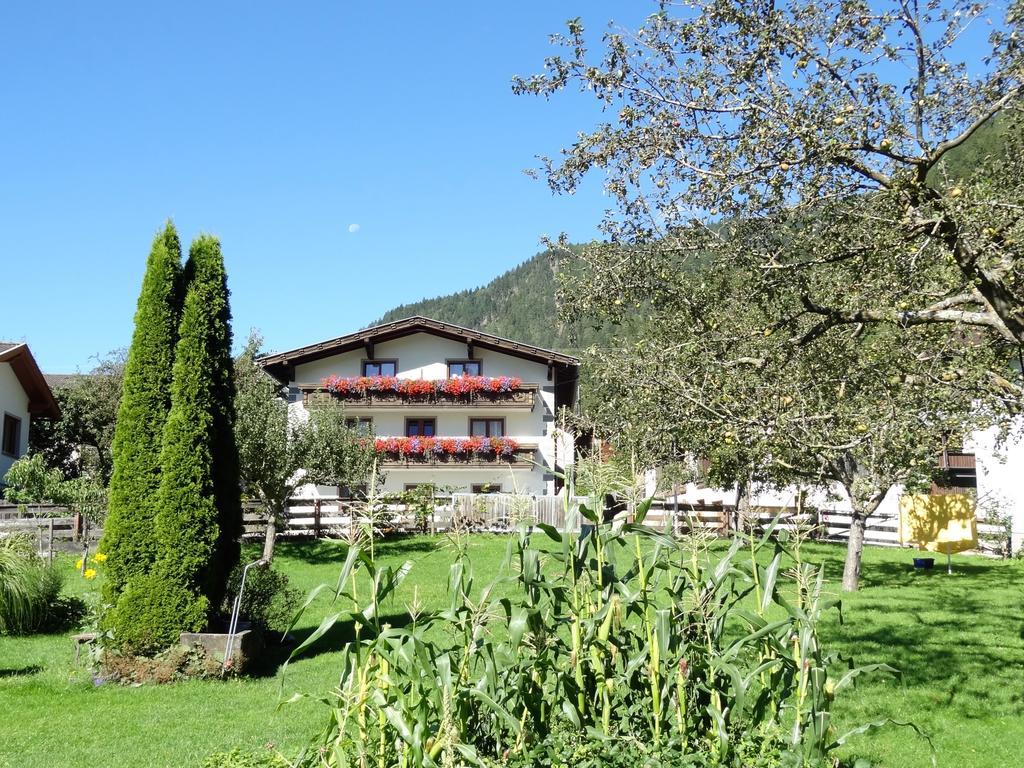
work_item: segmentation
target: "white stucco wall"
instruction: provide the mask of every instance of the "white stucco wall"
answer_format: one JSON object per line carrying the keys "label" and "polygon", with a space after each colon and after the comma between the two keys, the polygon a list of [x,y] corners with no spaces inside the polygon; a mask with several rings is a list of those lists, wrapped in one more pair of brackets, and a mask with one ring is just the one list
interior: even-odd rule
{"label": "white stucco wall", "polygon": [[976,459],[979,507],[994,510],[1011,518],[1011,546],[1014,554],[1024,549],[1024,419],[1017,418],[1012,426],[1009,438],[1001,444],[997,439],[997,430],[993,429],[975,434],[966,448],[974,451]]}
{"label": "white stucco wall", "polygon": [[[555,429],[555,400],[553,382],[547,381],[547,365],[490,350],[475,348],[473,358],[482,362],[482,375],[490,377],[507,376],[520,378],[524,384],[537,384],[539,391],[533,409],[465,406],[421,407],[374,405],[370,407],[347,406],[347,414],[354,418],[372,417],[375,436],[404,436],[406,418],[435,418],[438,437],[469,435],[469,418],[505,418],[505,435],[523,444],[538,445],[531,465],[522,458],[513,468],[499,463],[483,467],[447,466],[385,469],[384,492],[400,491],[408,484],[432,482],[440,486],[453,486],[459,491],[469,491],[473,484],[499,485],[503,491],[540,495],[554,493],[553,467],[571,463],[574,454],[572,437]],[[374,360],[397,360],[397,377],[402,378],[442,379],[447,377],[447,360],[467,360],[467,344],[426,333],[416,333],[395,340],[374,344]],[[365,350],[357,350],[296,366],[293,386],[318,385],[328,376],[360,376]]]}
{"label": "white stucco wall", "polygon": [[0,483],[15,460],[26,453],[28,449],[28,438],[30,419],[28,408],[28,398],[15,374],[8,363],[0,363],[0,425],[4,413],[8,413],[17,418],[21,419],[20,443],[16,457],[9,456],[0,452]]}

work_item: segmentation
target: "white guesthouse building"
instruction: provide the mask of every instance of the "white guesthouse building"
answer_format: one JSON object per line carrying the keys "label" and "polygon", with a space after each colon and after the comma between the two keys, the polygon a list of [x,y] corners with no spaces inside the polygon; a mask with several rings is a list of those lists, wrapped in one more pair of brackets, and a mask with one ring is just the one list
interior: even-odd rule
{"label": "white guesthouse building", "polygon": [[58,419],[61,413],[53,395],[27,345],[19,342],[0,342],[0,427],[0,486],[4,485],[3,478],[13,463],[27,452],[30,421],[35,416]]}
{"label": "white guesthouse building", "polygon": [[348,420],[374,437],[384,476],[382,492],[397,492],[426,483],[464,493],[512,492],[533,495],[552,495],[562,488],[557,475],[574,461],[574,437],[559,426],[558,414],[562,408],[572,408],[577,401],[579,360],[557,352],[422,317],[412,317],[262,358],[264,368],[289,389],[289,399],[303,409],[331,399],[344,405]]}

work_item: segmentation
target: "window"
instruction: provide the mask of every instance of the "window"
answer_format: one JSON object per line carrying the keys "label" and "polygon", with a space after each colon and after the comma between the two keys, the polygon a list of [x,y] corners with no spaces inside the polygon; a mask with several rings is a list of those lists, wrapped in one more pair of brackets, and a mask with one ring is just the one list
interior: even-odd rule
{"label": "window", "polygon": [[395,376],[397,371],[397,360],[367,360],[362,362],[362,376]]}
{"label": "window", "polygon": [[20,437],[21,419],[5,412],[3,419],[2,444],[2,450],[3,454],[16,458],[19,456],[20,448]]}
{"label": "window", "polygon": [[432,437],[436,435],[436,420],[432,418],[427,419],[406,419],[406,437]]}
{"label": "window", "polygon": [[505,433],[505,421],[503,418],[495,419],[482,419],[472,418],[470,421],[470,436],[477,437],[504,437]]}
{"label": "window", "polygon": [[494,494],[502,492],[500,484],[473,484],[470,491],[474,494]]}
{"label": "window", "polygon": [[482,372],[482,365],[481,361],[475,360],[457,360],[448,362],[448,377],[452,378],[464,375],[479,376]]}
{"label": "window", "polygon": [[368,435],[372,433],[372,417],[362,417],[354,418],[346,418],[345,422],[347,427],[354,429],[361,435]]}

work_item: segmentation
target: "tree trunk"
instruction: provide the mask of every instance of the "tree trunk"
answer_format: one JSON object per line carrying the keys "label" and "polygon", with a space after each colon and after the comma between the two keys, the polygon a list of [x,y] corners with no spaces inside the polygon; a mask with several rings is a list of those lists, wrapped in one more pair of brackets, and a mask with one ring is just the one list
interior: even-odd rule
{"label": "tree trunk", "polygon": [[866,517],[855,509],[852,516],[848,547],[844,569],[842,586],[844,591],[851,592],[858,590],[861,568],[861,563],[866,525]]}
{"label": "tree trunk", "polygon": [[273,514],[269,514],[266,526],[263,553],[262,558],[269,563],[272,561],[276,539],[276,518]]}
{"label": "tree trunk", "polygon": [[750,489],[750,484],[746,479],[737,483],[736,514],[736,528],[738,532],[744,533],[752,530],[753,522],[751,518]]}
{"label": "tree trunk", "polygon": [[844,566],[843,585],[843,590],[849,592],[858,591],[861,568],[861,560],[864,542],[867,520],[877,509],[886,495],[888,488],[878,491],[867,497],[855,495],[852,491],[855,484],[851,483],[845,486],[851,505],[851,524],[846,561]]}

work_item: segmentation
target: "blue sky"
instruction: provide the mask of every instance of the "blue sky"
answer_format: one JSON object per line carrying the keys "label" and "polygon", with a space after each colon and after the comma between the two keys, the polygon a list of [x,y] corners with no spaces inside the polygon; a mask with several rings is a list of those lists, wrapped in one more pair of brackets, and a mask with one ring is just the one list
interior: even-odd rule
{"label": "blue sky", "polygon": [[596,180],[571,198],[552,196],[545,184],[523,175],[537,153],[552,153],[595,119],[594,105],[581,97],[550,102],[511,95],[510,78],[540,70],[550,33],[561,30],[565,19],[582,13],[593,29],[613,18],[629,24],[654,9],[649,3],[550,2],[509,3],[283,3],[7,3],[0,10],[0,260],[4,285],[0,338],[28,341],[45,371],[88,369],[92,355],[127,345],[144,264],[153,233],[172,216],[186,245],[201,230],[220,236],[227,263],[238,340],[258,326],[272,349],[287,349],[365,326],[395,304],[482,284],[538,251],[539,236],[564,231],[577,240],[593,237],[605,202]]}

